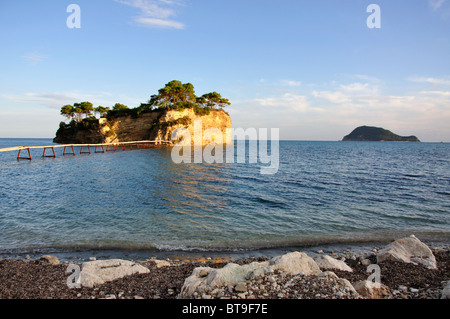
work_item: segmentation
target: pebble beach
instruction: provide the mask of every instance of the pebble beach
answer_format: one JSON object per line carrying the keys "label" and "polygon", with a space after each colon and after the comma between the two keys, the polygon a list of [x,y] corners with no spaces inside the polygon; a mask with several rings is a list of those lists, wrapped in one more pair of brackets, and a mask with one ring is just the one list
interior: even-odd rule
{"label": "pebble beach", "polygon": [[[206,292],[196,291],[188,298],[201,299],[374,299],[438,299],[445,298],[445,288],[450,278],[450,250],[446,248],[431,248],[436,261],[436,269],[430,269],[419,264],[388,260],[377,263],[377,252],[357,256],[348,252],[337,253],[318,251],[317,255],[330,254],[335,259],[343,262],[351,268],[352,272],[336,269],[322,269],[320,275],[310,275],[302,272],[294,274],[272,269],[238,284],[226,284],[213,287]],[[192,260],[157,260],[152,258],[133,262],[146,268],[149,272],[130,275],[90,287],[68,288],[67,281],[68,261],[61,262],[53,255],[34,259],[0,259],[0,299],[173,299],[186,298],[181,293],[187,278],[191,277],[195,269],[221,269],[231,263],[242,266],[251,264],[269,262],[269,257],[250,257],[234,260],[207,258]],[[351,285],[368,279],[367,267],[370,264],[376,264],[380,267],[381,281],[383,288],[374,295],[366,295],[356,292]],[[77,265],[82,267],[82,262]],[[92,256],[91,261],[96,260]]]}

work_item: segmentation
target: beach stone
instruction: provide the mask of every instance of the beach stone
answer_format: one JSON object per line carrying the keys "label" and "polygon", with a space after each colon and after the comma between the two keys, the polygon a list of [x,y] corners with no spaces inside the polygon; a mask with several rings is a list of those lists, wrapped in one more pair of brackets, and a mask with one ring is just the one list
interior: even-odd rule
{"label": "beach stone", "polygon": [[330,271],[325,271],[321,273],[317,276],[320,278],[331,279],[337,279],[339,278],[334,272]]}
{"label": "beach stone", "polygon": [[335,269],[349,272],[353,272],[352,268],[351,268],[343,261],[338,260],[328,255],[322,255],[315,258],[314,259],[315,263],[316,262],[320,269],[325,270],[330,270]]}
{"label": "beach stone", "polygon": [[362,258],[361,257],[360,262],[362,265],[367,267],[367,266],[371,265],[371,261],[370,260],[365,258]]}
{"label": "beach stone", "polygon": [[320,269],[313,259],[304,253],[294,252],[275,257],[269,261],[259,262],[253,262],[249,264],[241,265],[234,263],[229,263],[222,268],[200,267],[195,268],[192,273],[185,281],[181,289],[180,298],[193,298],[196,293],[201,295],[213,290],[218,287],[227,286],[234,288],[240,283],[257,278],[261,278],[274,273],[274,271],[278,271],[282,273],[296,275],[303,272],[306,275],[317,275],[321,273]]}
{"label": "beach stone", "polygon": [[180,295],[181,298],[192,298],[196,292],[202,294],[221,286],[230,286],[234,287],[238,283],[246,281],[246,277],[256,269],[259,268],[267,267],[269,263],[267,262],[255,262],[241,266],[232,262],[222,268],[200,267],[195,268],[190,276],[185,281],[182,287]]}
{"label": "beach stone", "polygon": [[238,283],[234,288],[235,291],[238,292],[247,292],[247,286],[243,283]]}
{"label": "beach stone", "polygon": [[80,274],[81,284],[82,286],[91,288],[95,285],[98,285],[133,274],[139,274],[148,273],[149,269],[141,265],[139,265],[134,262],[125,260],[117,259],[112,259],[108,260],[101,260],[85,262],[82,265],[82,269]]}
{"label": "beach stone", "polygon": [[208,272],[206,270],[202,269],[199,273],[199,277],[201,277],[202,278],[207,276],[208,274]]}
{"label": "beach stone", "polygon": [[54,256],[48,255],[42,255],[39,260],[44,261],[50,264],[56,265],[60,264],[60,262],[58,258]]}
{"label": "beach stone", "polygon": [[420,264],[430,269],[436,269],[437,267],[436,260],[434,255],[429,247],[425,244],[421,242],[418,238],[413,235],[409,237],[399,239],[388,245],[383,249],[380,250],[377,255],[377,264],[386,260],[397,261],[407,263]]}
{"label": "beach stone", "polygon": [[298,252],[293,252],[284,255],[275,257],[270,260],[270,268],[273,270],[277,270],[289,274],[294,275],[298,274],[302,272],[306,275],[317,275],[322,272],[316,262],[310,257],[306,253]]}
{"label": "beach stone", "polygon": [[354,287],[349,280],[341,278],[337,278],[336,281],[339,284],[347,291],[351,293],[352,295],[357,296],[358,294],[357,290]]}
{"label": "beach stone", "polygon": [[359,281],[354,284],[354,289],[361,295],[370,299],[379,299],[389,295],[390,291],[389,287],[386,286],[382,284],[377,284],[371,281],[363,280],[365,281]]}
{"label": "beach stone", "polygon": [[448,281],[446,285],[443,289],[441,293],[441,299],[450,299],[450,281]]}
{"label": "beach stone", "polygon": [[171,265],[169,261],[165,260],[160,260],[154,259],[151,261],[155,262],[156,266],[158,269],[163,267],[167,267]]}

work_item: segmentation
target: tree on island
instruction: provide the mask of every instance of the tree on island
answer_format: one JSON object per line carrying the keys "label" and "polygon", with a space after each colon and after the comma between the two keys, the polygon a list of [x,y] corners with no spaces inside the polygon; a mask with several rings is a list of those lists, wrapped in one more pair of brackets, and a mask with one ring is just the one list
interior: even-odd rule
{"label": "tree on island", "polygon": [[95,114],[99,114],[99,116],[109,118],[114,117],[127,116],[138,117],[143,113],[156,111],[161,109],[176,110],[193,109],[196,114],[201,115],[209,114],[211,109],[221,109],[231,104],[228,99],[222,97],[219,93],[215,92],[207,93],[199,97],[195,93],[194,86],[190,83],[183,83],[177,80],[169,81],[163,88],[158,90],[158,94],[152,95],[147,103],[141,103],[141,105],[135,108],[130,108],[126,105],[117,102],[112,108],[100,106],[94,108],[92,102],[82,102],[71,105],[64,105],[61,109],[61,114],[70,120],[80,124],[83,120],[90,121],[95,120]]}
{"label": "tree on island", "polygon": [[200,108],[206,109],[221,108],[231,104],[228,99],[222,97],[219,93],[215,92],[208,93],[198,97],[195,94],[194,86],[190,83],[183,84],[181,81],[173,80],[166,84],[164,88],[159,89],[157,95],[152,95],[147,104],[141,104],[141,108],[154,109],[170,109],[181,110],[187,108],[193,108],[198,110]]}
{"label": "tree on island", "polygon": [[113,106],[112,110],[116,111],[120,111],[123,110],[128,109],[128,106],[120,103],[117,103]]}
{"label": "tree on island", "polygon": [[79,111],[75,113],[81,113],[85,115],[85,118],[87,118],[92,115],[93,109],[94,111],[93,104],[90,102],[85,101],[87,102],[75,103],[74,106],[75,108],[80,110]]}
{"label": "tree on island", "polygon": [[98,113],[100,117],[102,117],[106,116],[107,112],[111,109],[108,107],[99,106],[95,108],[94,109],[94,113]]}
{"label": "tree on island", "polygon": [[71,120],[75,120],[76,122],[80,122],[84,116],[85,120],[86,119],[93,116],[93,112],[97,112],[100,114],[105,113],[110,109],[99,106],[98,108],[94,108],[92,102],[84,101],[86,102],[75,103],[72,105],[64,105],[61,109],[60,113],[64,116]]}

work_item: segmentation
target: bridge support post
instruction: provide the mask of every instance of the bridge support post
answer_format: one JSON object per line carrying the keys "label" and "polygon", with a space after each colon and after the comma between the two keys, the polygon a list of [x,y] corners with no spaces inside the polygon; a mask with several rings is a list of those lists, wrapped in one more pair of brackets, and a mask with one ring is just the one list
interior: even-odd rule
{"label": "bridge support post", "polygon": [[30,150],[31,149],[27,148],[26,149],[28,152],[28,157],[22,157],[20,156],[21,152],[21,148],[19,151],[17,157],[18,162],[21,158],[22,159],[32,160]]}
{"label": "bridge support post", "polygon": [[88,147],[88,151],[84,151],[83,153],[83,147],[84,147],[86,146],[81,146],[80,150],[80,154],[91,154],[90,146],[88,144],[87,149]]}
{"label": "bridge support post", "polygon": [[[43,152],[42,158],[43,157],[54,157],[54,158],[56,157],[55,152],[53,147],[44,147]],[[46,155],[46,151],[47,149],[51,149],[53,154],[51,155]]]}
{"label": "bridge support post", "polygon": [[95,146],[95,151],[93,152],[98,153],[104,153],[105,151],[103,145],[100,146],[102,150],[100,151],[96,150],[98,149],[98,146]]}
{"label": "bridge support post", "polygon": [[64,147],[63,155],[74,155],[75,157],[75,152],[73,146],[74,145],[69,146],[71,147],[72,152],[66,152],[66,150],[67,146]]}

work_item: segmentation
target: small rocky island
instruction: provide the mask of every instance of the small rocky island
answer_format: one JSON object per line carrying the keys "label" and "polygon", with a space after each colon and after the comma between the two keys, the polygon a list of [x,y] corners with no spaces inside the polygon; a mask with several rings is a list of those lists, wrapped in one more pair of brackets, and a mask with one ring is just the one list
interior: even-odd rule
{"label": "small rocky island", "polygon": [[360,126],[352,131],[349,135],[346,135],[343,139],[343,141],[376,141],[399,142],[421,142],[416,136],[400,136],[388,130],[381,128],[377,127],[365,126]]}
{"label": "small rocky island", "polygon": [[[231,127],[231,120],[229,114],[222,109],[230,104],[229,100],[223,97],[217,92],[208,93],[201,96],[196,95],[192,84],[173,80],[160,89],[156,95],[152,95],[148,101],[135,108],[131,108],[118,102],[112,108],[100,106],[94,108],[91,102],[74,103],[74,105],[66,105],[61,108],[61,114],[71,121],[69,123],[61,122],[53,142],[58,143],[83,144],[106,143],[115,143],[148,140],[161,140],[170,141],[173,132],[178,128],[186,128],[190,133],[193,140],[195,134],[194,122],[201,121],[202,125],[202,133],[210,128],[215,128],[221,131],[225,137],[224,144],[232,143],[226,131]],[[203,143],[208,143],[208,138],[203,136]],[[99,114],[99,119],[94,115]]]}

